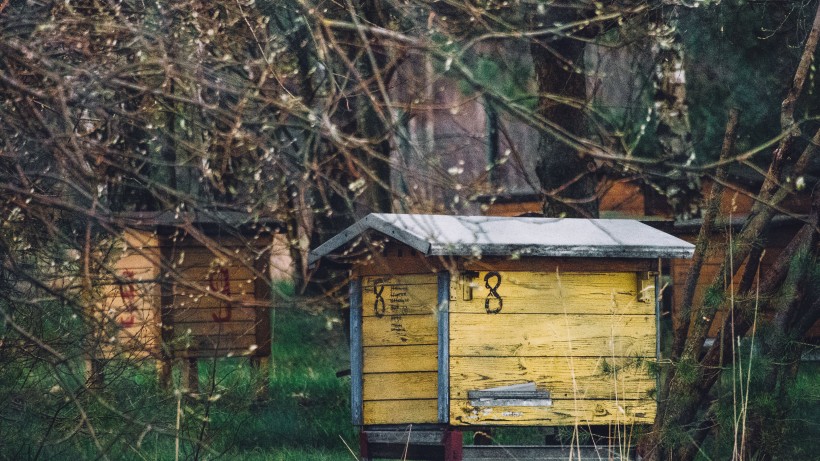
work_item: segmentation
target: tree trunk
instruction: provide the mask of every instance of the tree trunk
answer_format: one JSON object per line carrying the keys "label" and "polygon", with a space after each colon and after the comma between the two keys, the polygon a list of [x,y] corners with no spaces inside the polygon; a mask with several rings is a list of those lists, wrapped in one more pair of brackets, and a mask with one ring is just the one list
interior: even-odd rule
{"label": "tree trunk", "polygon": [[[548,120],[556,123],[573,135],[580,138],[586,134],[586,123],[583,110],[586,103],[586,78],[583,71],[584,63],[585,41],[570,37],[551,37],[551,41],[533,40],[530,47],[539,92],[538,105],[538,114]],[[595,165],[592,159],[584,158],[573,148],[547,134],[542,134],[539,140],[538,157],[536,172],[545,197],[544,212],[546,216],[569,216],[598,217],[597,198],[595,192],[596,182],[593,176]],[[550,22],[566,23],[582,19],[581,13],[560,11],[560,7],[546,12]],[[530,24],[536,23],[537,16],[530,18]]]}
{"label": "tree trunk", "polygon": [[799,327],[800,313],[810,314],[810,301],[805,295],[811,290],[812,278],[810,273],[816,261],[817,229],[820,210],[820,192],[814,197],[812,213],[808,221],[798,233],[795,238],[800,244],[788,262],[788,273],[772,303],[775,316],[763,331],[759,352],[762,356],[774,359],[763,380],[763,388],[771,391],[774,395],[773,399],[778,403],[770,412],[763,409],[763,414],[758,413],[749,423],[749,436],[745,438],[742,449],[748,448],[748,454],[755,455],[757,459],[769,460],[775,458],[782,446],[785,425],[778,422],[784,422],[791,408],[787,394],[789,385],[795,378],[803,349],[801,341],[803,332]]}
{"label": "tree trunk", "polygon": [[[695,159],[695,152],[693,147],[686,95],[686,80],[684,62],[684,49],[675,25],[659,19],[654,29],[656,34],[655,48],[657,53],[655,71],[653,75],[653,83],[655,88],[654,101],[654,110],[658,120],[656,135],[663,152],[664,159],[671,165],[690,165]],[[668,203],[673,209],[675,216],[696,217],[699,211],[697,205],[700,194],[700,181],[698,175],[687,173],[673,166],[672,170],[664,174],[664,194]]]}
{"label": "tree trunk", "polygon": [[[372,148],[370,152],[359,152],[368,170],[367,174],[371,175],[367,192],[366,202],[373,212],[391,212],[392,206],[391,173],[390,162],[391,150],[389,129],[391,125],[395,125],[394,115],[386,89],[389,82],[388,57],[386,50],[376,39],[369,43],[364,35],[360,36],[368,59],[363,59],[361,70],[362,83],[368,85],[368,92],[359,96],[358,130],[363,137],[370,140]],[[378,0],[360,0],[360,7],[364,18],[368,23],[381,27],[389,27],[389,16],[385,4]],[[381,100],[370,99],[374,95],[381,95]],[[380,102],[383,107],[377,107]]]}
{"label": "tree trunk", "polygon": [[[723,184],[727,177],[727,167],[723,165],[718,168],[704,211],[703,222],[696,241],[696,247],[691,266],[684,285],[682,301],[675,314],[678,318],[673,333],[673,342],[671,356],[673,360],[677,360],[682,352],[690,322],[691,314],[691,308],[703,264],[708,253],[714,223],[717,217],[723,193]],[[738,119],[738,114],[736,110],[730,110],[720,157],[724,161],[734,154],[734,142],[736,134]]]}

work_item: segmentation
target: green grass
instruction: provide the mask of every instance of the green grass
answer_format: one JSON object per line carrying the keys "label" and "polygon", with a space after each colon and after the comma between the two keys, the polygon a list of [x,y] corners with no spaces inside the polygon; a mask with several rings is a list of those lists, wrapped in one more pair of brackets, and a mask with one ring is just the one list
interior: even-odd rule
{"label": "green grass", "polygon": [[[349,378],[336,378],[336,371],[348,367],[346,338],[337,316],[326,314],[312,314],[297,310],[279,309],[274,316],[274,338],[270,369],[270,387],[268,395],[258,402],[252,402],[248,410],[239,417],[229,412],[214,415],[214,426],[232,434],[232,455],[251,456],[246,459],[353,459],[343,444],[342,438],[350,444],[358,440],[350,420],[349,399]],[[315,457],[305,458],[307,449],[315,449]]]}
{"label": "green grass", "polygon": [[[158,387],[154,362],[138,364],[112,360],[106,367],[104,387],[93,393],[86,392],[81,384],[82,360],[76,359],[69,364],[49,365],[42,361],[23,361],[3,356],[0,378],[0,459],[29,459],[70,460],[101,459],[101,451],[110,459],[137,460],[168,460],[176,457],[176,410],[178,402],[182,411],[179,434],[179,459],[296,460],[354,460],[341,439],[357,449],[357,436],[350,421],[348,377],[336,378],[336,371],[348,367],[346,337],[336,312],[309,313],[295,308],[278,308],[274,314],[272,354],[267,376],[252,368],[246,358],[199,360],[200,396],[185,395]],[[87,415],[97,440],[95,444],[87,425],[80,424],[83,411]],[[179,373],[176,369],[174,381],[179,383]],[[268,381],[267,392],[259,392]],[[61,381],[69,385],[58,386]]]}
{"label": "green grass", "polygon": [[800,369],[794,384],[789,390],[789,395],[792,400],[792,410],[788,421],[784,422],[790,426],[786,432],[786,440],[783,446],[789,447],[790,451],[783,459],[820,459],[816,446],[816,441],[820,439],[820,362],[805,362],[800,365]]}
{"label": "green grass", "polygon": [[[763,387],[761,381],[761,375],[771,363],[770,359],[756,358],[753,362],[753,369],[749,402],[750,418],[779,413],[775,411],[786,406],[787,413],[783,419],[771,417],[764,424],[764,430],[771,431],[763,436],[768,437],[780,430],[776,440],[769,440],[777,443],[779,455],[778,459],[800,459],[813,460],[820,459],[816,449],[816,442],[820,437],[820,363],[808,361],[801,362],[795,381],[790,384],[785,399],[776,398],[775,390]],[[718,430],[713,431],[702,446],[702,451],[696,459],[702,461],[731,458],[733,445],[734,413],[732,407],[732,389],[731,374],[725,373],[713,390],[714,406]]]}

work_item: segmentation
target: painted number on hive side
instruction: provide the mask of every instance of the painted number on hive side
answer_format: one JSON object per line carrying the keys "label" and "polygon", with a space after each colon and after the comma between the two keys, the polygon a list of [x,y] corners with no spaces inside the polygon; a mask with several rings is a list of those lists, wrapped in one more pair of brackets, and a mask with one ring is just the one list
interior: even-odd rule
{"label": "painted number on hive side", "polygon": [[[497,314],[503,309],[503,300],[501,296],[497,291],[501,284],[502,279],[500,274],[494,270],[486,274],[484,278],[485,286],[489,291],[489,292],[485,300],[485,309],[488,314]],[[494,278],[495,279],[492,286],[490,280]],[[494,303],[496,307],[491,307]]]}

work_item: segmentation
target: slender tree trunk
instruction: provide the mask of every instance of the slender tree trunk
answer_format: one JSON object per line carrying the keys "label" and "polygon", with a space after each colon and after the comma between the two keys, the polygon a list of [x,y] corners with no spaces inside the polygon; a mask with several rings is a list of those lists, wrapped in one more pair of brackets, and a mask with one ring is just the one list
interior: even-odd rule
{"label": "slender tree trunk", "polygon": [[[371,41],[362,31],[348,32],[337,37],[328,36],[327,48],[336,52],[334,63],[339,66],[337,73],[351,76],[339,94],[345,101],[336,106],[331,118],[343,132],[368,140],[368,145],[350,148],[324,141],[313,164],[322,166],[314,172],[318,186],[314,195],[316,210],[310,247],[315,247],[337,234],[355,221],[357,212],[388,212],[393,208],[390,184],[390,131],[393,127],[393,118],[386,89],[389,82],[388,57],[384,48],[377,41]],[[383,3],[375,0],[348,0],[345,10],[353,23],[358,24],[363,20],[376,27],[386,27],[389,22],[389,14]],[[312,274],[308,290],[312,294],[325,294],[339,287],[344,273],[324,262]]]}
{"label": "slender tree trunk", "polygon": [[485,122],[486,127],[485,131],[487,138],[486,144],[487,182],[492,191],[495,192],[500,185],[499,142],[499,136],[498,123],[499,125],[498,113],[491,100],[484,98],[485,110],[486,113]]}
{"label": "slender tree trunk", "polygon": [[[362,59],[362,78],[369,88],[368,95],[378,95],[382,97],[375,101],[365,94],[360,96],[358,120],[358,129],[365,138],[372,140],[372,152],[362,152],[358,154],[363,157],[372,177],[368,189],[367,202],[374,212],[390,212],[392,208],[391,172],[390,163],[391,150],[390,137],[391,125],[397,125],[386,89],[389,83],[388,56],[386,49],[377,40],[363,43],[367,59]],[[381,27],[387,27],[389,23],[389,15],[385,4],[378,0],[359,0],[364,19],[369,23]],[[383,107],[376,107],[380,102]],[[367,39],[361,36],[362,41]]]}
{"label": "slender tree trunk", "polygon": [[[654,29],[656,36],[654,50],[657,54],[655,69],[652,80],[655,88],[654,101],[654,109],[658,122],[655,132],[662,151],[662,155],[670,165],[690,165],[695,159],[695,151],[693,146],[686,93],[685,51],[675,24],[659,18]],[[700,179],[698,175],[687,173],[680,169],[674,168],[664,175],[665,188],[664,194],[668,203],[673,209],[675,216],[691,217],[696,216],[699,211],[697,206],[700,196]]]}
{"label": "slender tree trunk", "polygon": [[[714,223],[718,214],[720,202],[723,194],[723,184],[727,177],[727,167],[723,164],[716,173],[705,208],[702,225],[696,240],[696,247],[691,266],[684,284],[682,302],[675,313],[677,317],[676,325],[673,332],[673,344],[671,354],[673,359],[678,359],[683,349],[691,317],[691,308],[703,264],[707,256]],[[736,135],[738,119],[738,114],[736,110],[730,110],[720,157],[724,161],[734,154],[734,142]]]}

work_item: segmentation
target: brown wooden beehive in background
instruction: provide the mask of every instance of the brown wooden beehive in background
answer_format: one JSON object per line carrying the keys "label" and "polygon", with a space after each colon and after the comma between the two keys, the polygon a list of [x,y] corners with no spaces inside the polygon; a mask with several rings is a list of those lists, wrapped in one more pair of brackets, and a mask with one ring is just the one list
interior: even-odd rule
{"label": "brown wooden beehive in background", "polygon": [[171,299],[170,308],[165,308],[165,321],[171,328],[168,343],[175,356],[188,357],[204,357],[247,354],[267,356],[270,351],[269,280],[266,276],[269,238],[249,248],[248,243],[237,237],[226,237],[214,239],[219,242],[219,248],[209,248],[190,236],[176,235],[165,250],[171,264],[170,277],[172,281],[168,295]]}
{"label": "brown wooden beehive in background", "polygon": [[[698,278],[693,303],[695,307],[702,302],[709,286],[713,283],[729,249],[733,236],[740,232],[755,202],[750,192],[739,189],[740,193],[727,192],[722,195],[719,205],[718,218],[709,239],[709,248]],[[810,196],[804,193],[799,193],[785,199],[780,205],[781,209],[789,211],[792,215],[778,214],[772,219],[766,238],[764,252],[759,268],[760,274],[765,274],[805,222],[798,217],[808,213],[810,209]],[[684,286],[692,263],[686,260],[673,260],[670,266],[670,272],[675,285],[672,302],[672,312],[690,308],[683,305]],[[668,231],[689,242],[695,243],[702,223],[701,218],[687,221],[677,222]],[[724,310],[717,310],[708,334],[710,339],[720,336],[724,318],[728,313]],[[724,286],[738,287],[745,271],[747,261],[744,261],[731,279],[723,282]],[[816,338],[820,335],[820,321],[808,333],[805,339]],[[704,193],[711,189],[712,183],[708,180],[703,180]],[[677,328],[678,316],[673,314],[672,318]],[[772,316],[773,312],[763,312],[763,316]]]}
{"label": "brown wooden beehive in background", "polygon": [[[104,320],[97,357],[103,359],[152,356],[163,360],[234,356],[267,357],[270,353],[269,287],[271,282],[271,252],[285,251],[275,246],[276,223],[271,221],[251,222],[243,214],[223,213],[176,216],[169,213],[134,213],[123,217],[128,226],[112,251],[110,271],[105,275],[97,308]],[[277,271],[276,277],[287,276]]]}
{"label": "brown wooden beehive in background", "polygon": [[[709,249],[699,275],[693,300],[693,307],[701,304],[710,285],[714,282],[724,258],[732,234],[740,233],[745,217],[728,222],[724,220],[720,221],[715,226],[717,230],[710,238]],[[759,269],[761,276],[766,273],[803,224],[800,220],[786,217],[776,217],[773,221]],[[684,287],[691,267],[691,261],[678,260],[671,263],[670,272],[675,284],[672,299],[673,312],[684,309],[683,302]],[[700,225],[699,220],[693,222],[677,223],[674,230],[675,234],[686,241],[695,242]],[[717,310],[708,334],[709,339],[719,337],[727,311]],[[739,286],[748,261],[744,261],[730,280],[725,280],[723,284],[727,287],[732,284],[734,290]],[[806,336],[816,338],[819,332],[820,322]],[[674,327],[678,326],[678,315],[672,315]],[[762,312],[766,316],[771,316],[773,312]]]}

